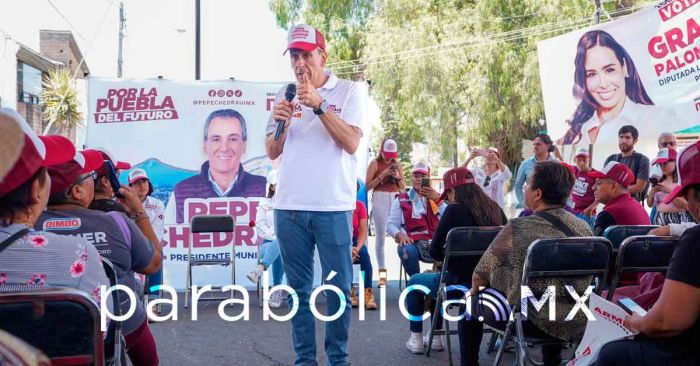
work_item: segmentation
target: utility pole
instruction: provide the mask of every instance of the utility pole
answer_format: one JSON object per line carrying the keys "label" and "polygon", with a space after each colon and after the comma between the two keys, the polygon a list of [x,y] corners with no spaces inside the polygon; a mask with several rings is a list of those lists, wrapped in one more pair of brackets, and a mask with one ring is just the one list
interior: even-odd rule
{"label": "utility pole", "polygon": [[119,33],[118,56],[118,67],[117,74],[118,78],[122,78],[123,59],[122,57],[123,43],[125,24],[126,19],[124,13],[124,3],[120,1],[119,14],[120,18],[119,27]]}
{"label": "utility pole", "polygon": [[201,61],[200,56],[201,47],[200,40],[201,36],[200,27],[200,20],[201,16],[200,9],[200,0],[195,0],[195,80],[200,80],[201,73],[200,72]]}

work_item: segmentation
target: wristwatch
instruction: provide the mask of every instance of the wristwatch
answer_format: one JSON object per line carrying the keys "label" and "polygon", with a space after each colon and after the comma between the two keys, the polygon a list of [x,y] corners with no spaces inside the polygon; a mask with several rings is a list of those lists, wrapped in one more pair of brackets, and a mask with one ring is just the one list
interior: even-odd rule
{"label": "wristwatch", "polygon": [[325,113],[328,109],[328,105],[325,99],[324,99],[318,109],[313,109],[314,114],[317,115],[321,115]]}

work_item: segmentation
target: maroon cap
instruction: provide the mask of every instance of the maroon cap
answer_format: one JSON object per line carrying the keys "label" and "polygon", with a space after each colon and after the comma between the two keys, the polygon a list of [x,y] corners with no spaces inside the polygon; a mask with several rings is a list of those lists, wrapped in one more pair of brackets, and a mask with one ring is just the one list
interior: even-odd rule
{"label": "maroon cap", "polygon": [[[465,167],[459,167],[451,169],[444,173],[443,178],[444,188],[443,192],[440,197],[441,201],[442,200],[446,199],[448,190],[463,185],[476,183],[470,170]],[[467,176],[468,174],[473,177],[469,178]]]}
{"label": "maroon cap", "polygon": [[315,28],[304,24],[300,24],[291,28],[288,34],[288,45],[285,51],[285,53],[291,49],[298,49],[309,52],[314,50],[318,47],[325,51],[325,38],[322,33]]}
{"label": "maroon cap", "polygon": [[100,168],[104,163],[101,152],[94,150],[84,150],[75,154],[72,160],[63,164],[48,169],[51,180],[51,194],[63,191],[76,182],[80,175],[94,171]]}
{"label": "maroon cap", "polygon": [[676,150],[672,148],[663,148],[658,151],[656,159],[652,162],[652,165],[665,163],[669,161],[675,161],[677,158],[677,154],[678,156],[677,150]]}
{"label": "maroon cap", "polygon": [[92,148],[95,150],[101,153],[102,153],[103,159],[106,160],[110,160],[114,166],[115,170],[127,170],[131,168],[133,166],[127,162],[117,160],[115,156],[108,150],[106,148],[98,147],[96,148]]}
{"label": "maroon cap", "polygon": [[392,139],[387,139],[385,140],[384,140],[381,147],[381,151],[384,155],[387,158],[392,159],[398,158],[398,150],[397,143]]}
{"label": "maroon cap", "polygon": [[664,203],[668,204],[674,199],[681,195],[684,190],[689,186],[700,184],[700,141],[687,147],[681,152],[677,160],[677,168],[679,184],[664,200]]}
{"label": "maroon cap", "polygon": [[3,107],[0,111],[0,123],[5,124],[14,124],[20,127],[24,135],[24,141],[18,143],[23,144],[21,152],[13,164],[0,183],[0,197],[10,193],[28,180],[42,167],[48,167],[61,164],[71,160],[75,153],[75,148],[70,140],[62,136],[55,135],[47,136],[37,136],[29,127],[26,121],[15,111]]}
{"label": "maroon cap", "polygon": [[635,179],[633,172],[624,164],[615,161],[611,161],[600,171],[593,170],[587,174],[589,176],[593,178],[600,179],[606,178],[614,181],[620,184],[626,188],[630,185],[634,183]]}

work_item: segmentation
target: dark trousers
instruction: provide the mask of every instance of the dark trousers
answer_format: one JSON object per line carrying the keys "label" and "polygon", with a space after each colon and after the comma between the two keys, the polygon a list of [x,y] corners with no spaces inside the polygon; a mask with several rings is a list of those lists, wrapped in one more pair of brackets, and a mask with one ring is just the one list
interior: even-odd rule
{"label": "dark trousers", "polygon": [[[488,310],[484,311],[484,307],[479,305],[479,301],[471,301],[472,305],[470,315],[465,316],[458,322],[459,342],[460,346],[461,366],[472,365],[478,365],[479,356],[479,352],[483,336],[483,324],[485,323],[491,327],[501,330],[505,330],[508,321],[496,321],[494,312]],[[545,345],[541,346],[544,366],[557,365],[561,364],[561,353],[562,345],[557,344],[553,345]],[[550,337],[543,331],[528,321],[523,321],[523,332],[526,336],[535,337]],[[479,316],[483,317],[483,323],[482,322],[478,320]],[[460,311],[464,314],[464,306]],[[515,326],[512,334],[515,332]]]}
{"label": "dark trousers", "polygon": [[700,365],[700,350],[694,350],[694,352],[672,352],[668,350],[660,349],[658,340],[646,338],[631,340],[622,340],[609,343],[602,347],[595,366],[623,365],[650,366],[658,365],[677,366],[683,366]]}

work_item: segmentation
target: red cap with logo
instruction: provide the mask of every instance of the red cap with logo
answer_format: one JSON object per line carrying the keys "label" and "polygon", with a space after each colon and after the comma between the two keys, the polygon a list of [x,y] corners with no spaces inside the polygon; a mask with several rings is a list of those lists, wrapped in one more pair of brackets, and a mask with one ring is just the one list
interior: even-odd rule
{"label": "red cap with logo", "polygon": [[385,140],[384,140],[381,147],[381,151],[384,156],[389,159],[393,159],[398,158],[398,150],[397,143],[392,139],[387,139]]}
{"label": "red cap with logo", "polygon": [[318,47],[325,51],[326,48],[325,43],[325,38],[322,33],[315,28],[304,24],[300,24],[291,28],[288,34],[288,46],[284,53],[285,53],[291,49],[297,49],[309,52],[314,50]]}
{"label": "red cap with logo", "polygon": [[115,170],[126,170],[131,169],[132,166],[128,162],[118,161],[115,157],[110,151],[105,148],[100,147],[97,147],[92,149],[98,151],[103,154],[103,159],[106,160],[110,160],[114,166]]}
{"label": "red cap with logo", "polygon": [[430,175],[430,169],[428,165],[426,163],[422,162],[417,162],[412,170],[412,173],[421,173],[426,175]]}
{"label": "red cap with logo", "polygon": [[582,157],[590,157],[590,154],[588,149],[584,147],[580,147],[582,148],[578,148],[576,152],[575,158]]}
{"label": "red cap with logo", "polygon": [[633,172],[624,164],[619,162],[611,161],[600,171],[595,170],[588,173],[588,176],[593,177],[591,178],[601,179],[605,178],[610,179],[620,184],[626,188],[633,183],[634,183],[635,179]]}
{"label": "red cap with logo", "polygon": [[19,126],[25,135],[21,152],[12,166],[0,182],[0,197],[5,195],[13,191],[28,180],[42,167],[48,167],[62,164],[72,159],[75,154],[75,148],[70,140],[62,136],[55,135],[45,136],[38,136],[32,131],[27,123],[18,113],[13,110],[5,108],[0,108],[0,123],[5,124],[15,124]]}
{"label": "red cap with logo", "polygon": [[656,159],[652,162],[652,165],[665,163],[669,161],[675,161],[677,158],[678,153],[675,149],[671,148],[663,148],[658,151]]}
{"label": "red cap with logo", "polygon": [[[444,173],[443,178],[444,188],[443,192],[440,197],[441,201],[447,198],[447,191],[456,187],[467,184],[471,184],[476,183],[470,170],[465,167],[459,167],[451,169]],[[468,174],[471,177],[467,177]]]}
{"label": "red cap with logo", "polygon": [[683,193],[686,188],[690,186],[700,184],[700,140],[694,144],[687,147],[681,152],[677,160],[677,168],[679,184],[664,200],[664,203],[668,204]]}
{"label": "red cap with logo", "polygon": [[104,163],[102,153],[96,150],[83,150],[75,154],[72,160],[63,164],[49,168],[48,171],[51,178],[51,194],[64,191],[78,180],[80,175],[94,171],[100,168]]}

